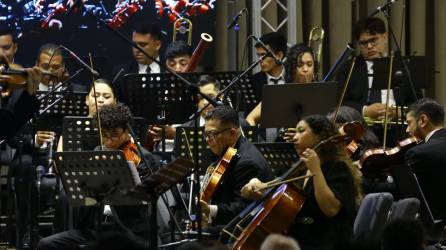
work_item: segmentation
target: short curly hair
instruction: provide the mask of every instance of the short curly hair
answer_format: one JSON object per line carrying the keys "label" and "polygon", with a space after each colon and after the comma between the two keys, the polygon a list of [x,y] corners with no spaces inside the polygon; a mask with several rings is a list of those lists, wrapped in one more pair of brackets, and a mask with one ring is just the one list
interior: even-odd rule
{"label": "short curly hair", "polygon": [[316,62],[314,54],[311,48],[307,46],[302,43],[298,44],[297,44],[290,48],[287,54],[287,59],[285,63],[285,81],[289,83],[296,82],[294,78],[296,70],[298,63],[301,59],[303,54],[306,53],[310,53],[313,59],[314,63],[314,73],[313,73],[316,77],[319,67],[317,62]]}
{"label": "short curly hair", "polygon": [[[121,128],[124,130],[128,128],[128,125],[132,125],[133,118],[132,114],[129,108],[123,104],[119,103],[117,104],[106,105],[100,108],[99,116],[101,124],[101,129],[107,131],[112,131]],[[95,122],[96,128],[99,125]]]}

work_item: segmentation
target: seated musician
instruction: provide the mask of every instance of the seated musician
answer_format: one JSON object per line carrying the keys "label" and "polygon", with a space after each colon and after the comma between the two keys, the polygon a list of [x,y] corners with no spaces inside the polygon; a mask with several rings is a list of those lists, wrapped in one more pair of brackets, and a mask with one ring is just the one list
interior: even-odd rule
{"label": "seated musician", "polygon": [[445,206],[443,191],[446,187],[445,179],[446,175],[446,130],[444,126],[444,107],[437,102],[427,97],[416,102],[409,107],[409,111],[406,115],[406,119],[408,126],[406,131],[411,135],[423,140],[423,142],[412,148],[405,155],[406,161],[410,168],[417,177],[421,188],[431,209],[435,219],[446,219],[446,204]]}
{"label": "seated musician", "polygon": [[[353,36],[358,46],[360,53],[356,60],[351,76],[345,97],[344,105],[353,107],[363,114],[364,116],[373,120],[383,120],[385,115],[385,105],[387,94],[387,90],[381,90],[372,88],[373,80],[373,76],[369,76],[373,73],[373,60],[387,56],[386,51],[387,41],[388,39],[385,24],[381,19],[373,17],[369,17],[358,22],[355,27],[353,32]],[[416,100],[411,90],[408,82],[404,82],[400,87],[391,89],[389,95],[389,104],[393,106],[398,104],[398,106],[407,105]],[[340,70],[335,79],[341,83],[346,83],[352,63],[346,63],[344,68]],[[389,118],[395,117],[397,113],[394,108],[389,108]]]}
{"label": "seated musician", "polygon": [[[122,104],[112,104],[101,107],[99,112],[102,131],[104,148],[111,150],[121,150],[130,151],[140,157],[129,145],[133,143],[130,135],[128,126],[132,121],[132,115],[129,109]],[[41,239],[37,249],[76,249],[80,245],[86,244],[90,241],[94,241],[96,236],[95,230],[91,223],[95,222],[89,220],[92,214],[97,207],[89,207],[83,210],[87,219],[81,220],[77,230],[71,230],[60,233]],[[112,206],[113,215],[116,212],[123,224],[135,234],[142,241],[147,238],[149,230],[149,215],[148,206]],[[160,167],[160,159],[145,150],[144,155],[148,161],[149,166],[145,166],[143,161],[136,162],[134,156],[126,160],[132,160],[136,163],[140,162],[139,164],[135,164],[137,169],[140,173],[154,171]],[[121,230],[118,224],[112,224],[111,231]],[[124,152],[127,158],[131,152]]]}
{"label": "seated musician", "polygon": [[190,46],[184,41],[174,41],[168,45],[164,54],[165,62],[166,67],[173,71],[179,73],[185,73],[190,60],[192,54]]}
{"label": "seated musician", "polygon": [[205,137],[211,150],[215,155],[222,156],[228,147],[236,148],[239,159],[232,163],[225,172],[220,185],[216,189],[210,203],[201,201],[201,206],[203,214],[204,220],[215,225],[224,225],[245,208],[250,203],[249,200],[242,197],[240,191],[243,186],[250,180],[255,177],[265,182],[271,180],[272,176],[272,172],[262,154],[245,138],[240,133],[240,126],[237,112],[228,106],[219,106],[208,112],[205,118]]}
{"label": "seated musician", "polygon": [[[308,47],[302,44],[298,44],[289,49],[287,56],[287,60],[285,63],[285,82],[288,83],[299,83],[299,84],[312,82],[315,78],[317,71],[318,66],[314,59],[313,51]],[[261,113],[261,101],[248,115],[246,118],[247,122],[252,126],[256,125],[260,121]],[[289,137],[293,135],[288,135]]]}
{"label": "seated musician", "polygon": [[[343,144],[325,144],[317,151],[312,149],[317,143],[334,135],[338,134],[334,125],[325,117],[317,115],[305,117],[297,124],[294,144],[297,152],[303,161],[305,166],[304,172],[314,175],[311,179],[307,179],[303,184],[303,190],[305,201],[288,233],[297,239],[302,249],[331,249],[337,245],[351,240],[353,224],[356,212],[356,206],[361,194],[360,185],[360,180],[357,169],[353,166],[351,161],[346,154]],[[255,177],[241,190],[243,197],[258,199],[264,194],[256,189],[267,185]]]}

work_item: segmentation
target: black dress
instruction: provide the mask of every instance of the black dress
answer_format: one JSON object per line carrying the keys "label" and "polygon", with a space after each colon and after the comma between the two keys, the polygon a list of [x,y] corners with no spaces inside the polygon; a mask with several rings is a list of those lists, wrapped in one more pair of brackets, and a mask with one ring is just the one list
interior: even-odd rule
{"label": "black dress", "polygon": [[353,224],[356,212],[354,183],[352,175],[347,165],[344,162],[324,163],[321,168],[327,183],[336,197],[342,205],[341,209],[335,217],[329,218],[322,212],[317,203],[314,191],[312,178],[309,180],[304,189],[304,194],[306,197],[303,207],[296,217],[294,225],[290,229],[289,234],[297,239],[300,245],[303,250],[310,249],[333,249],[335,246],[350,242],[353,234]]}

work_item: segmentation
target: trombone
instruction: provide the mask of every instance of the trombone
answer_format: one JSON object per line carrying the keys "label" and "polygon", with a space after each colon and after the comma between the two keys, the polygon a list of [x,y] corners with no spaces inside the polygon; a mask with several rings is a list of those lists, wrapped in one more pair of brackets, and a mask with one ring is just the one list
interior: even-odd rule
{"label": "trombone", "polygon": [[192,30],[193,26],[190,20],[186,18],[182,17],[181,17],[174,22],[173,27],[173,41],[176,41],[177,37],[177,33],[184,34],[188,33],[187,36],[187,42],[189,46],[191,46],[192,38]]}
{"label": "trombone", "polygon": [[[314,57],[314,59],[320,66],[321,64],[321,59],[323,44],[324,34],[324,30],[320,27],[315,27],[311,29],[308,42],[308,46],[312,49]],[[317,76],[317,80],[321,78],[321,71],[320,69]]]}

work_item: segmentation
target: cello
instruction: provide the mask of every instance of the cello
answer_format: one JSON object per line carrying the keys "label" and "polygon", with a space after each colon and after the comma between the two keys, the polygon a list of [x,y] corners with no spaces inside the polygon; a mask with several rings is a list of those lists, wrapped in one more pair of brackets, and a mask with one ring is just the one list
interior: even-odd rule
{"label": "cello", "polygon": [[[263,197],[262,199],[251,204],[239,217],[241,220],[236,221],[235,229],[242,230],[238,237],[235,232],[228,232],[227,227],[223,230],[236,240],[231,249],[259,249],[261,243],[267,234],[276,233],[285,233],[294,221],[304,203],[305,199],[301,189],[295,185],[285,184],[288,182],[293,182],[299,179],[312,177],[311,175],[294,178],[289,178],[304,169],[303,159],[296,163],[282,176],[274,181],[268,183],[267,188],[270,188]],[[325,144],[344,142],[350,139],[348,135],[336,135],[318,143],[313,149],[316,150]],[[277,188],[271,188],[269,187],[281,185]],[[231,228],[232,227],[234,223],[230,223]],[[277,223],[278,220],[282,223]]]}

